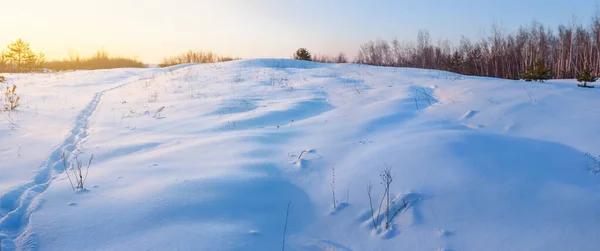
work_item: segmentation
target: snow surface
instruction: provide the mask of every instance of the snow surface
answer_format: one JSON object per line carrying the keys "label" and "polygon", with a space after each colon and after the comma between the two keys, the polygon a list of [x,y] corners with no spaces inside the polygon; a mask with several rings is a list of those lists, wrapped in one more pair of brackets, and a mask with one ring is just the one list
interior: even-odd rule
{"label": "snow surface", "polygon": [[[34,74],[5,74],[9,84],[17,84],[23,105],[9,116],[3,111],[0,126],[0,250],[281,250],[288,203],[289,209],[284,250],[598,250],[600,246],[600,174],[593,173],[595,162],[584,153],[600,154],[600,90],[577,88],[572,79],[536,83],[464,76],[441,71],[342,64],[337,65],[277,59],[257,59],[214,64],[176,66],[164,69],[124,69]],[[387,165],[395,175],[390,191],[393,200],[410,202],[396,217],[390,230],[374,229],[366,186],[371,181],[376,212],[383,192],[378,175]],[[61,153],[86,161],[91,154],[95,155],[86,183],[87,191],[73,192],[63,168]],[[337,208],[333,208],[332,185],[334,167]]]}

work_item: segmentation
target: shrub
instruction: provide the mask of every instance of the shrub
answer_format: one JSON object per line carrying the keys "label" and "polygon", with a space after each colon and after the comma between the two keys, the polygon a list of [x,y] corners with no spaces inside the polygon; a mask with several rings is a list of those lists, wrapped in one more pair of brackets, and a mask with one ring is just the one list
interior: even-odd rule
{"label": "shrub", "polygon": [[384,187],[384,191],[376,213],[373,207],[372,194],[372,185],[370,181],[367,187],[367,191],[369,199],[371,214],[371,218],[373,226],[376,231],[380,226],[387,230],[391,229],[392,223],[394,218],[400,213],[408,208],[411,202],[412,201],[406,201],[402,197],[402,204],[399,204],[399,199],[392,199],[390,196],[390,187],[393,181],[394,177],[391,171],[391,167],[387,167],[381,171],[380,176],[381,181],[380,184]]}
{"label": "shrub", "polygon": [[0,75],[0,83],[7,81],[6,80],[4,76]]}
{"label": "shrub", "polygon": [[86,182],[89,171],[92,161],[94,157],[94,154],[91,155],[84,173],[84,169],[83,162],[79,160],[77,156],[75,156],[75,164],[71,160],[67,160],[67,155],[63,152],[62,156],[63,160],[64,169],[66,173],[73,190],[76,191],[81,191],[86,190],[84,186],[85,182]]}
{"label": "shrub", "polygon": [[299,60],[311,61],[311,55],[309,51],[308,50],[304,48],[299,48],[294,55],[294,59]]}
{"label": "shrub", "polygon": [[14,110],[19,106],[20,102],[20,98],[16,93],[16,85],[13,85],[12,88],[8,86],[6,87],[4,104],[3,109],[6,111],[10,111]]}

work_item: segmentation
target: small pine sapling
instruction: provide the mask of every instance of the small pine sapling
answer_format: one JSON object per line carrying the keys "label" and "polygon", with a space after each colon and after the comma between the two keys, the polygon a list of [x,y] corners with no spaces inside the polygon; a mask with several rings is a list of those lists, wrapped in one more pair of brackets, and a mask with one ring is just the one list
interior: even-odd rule
{"label": "small pine sapling", "polygon": [[588,85],[586,84],[589,83],[593,83],[597,81],[597,77],[593,75],[590,69],[586,68],[580,73],[576,76],[578,82],[583,82],[583,84],[578,84],[578,87],[587,88],[594,88],[594,86]]}
{"label": "small pine sapling", "polygon": [[543,60],[542,60],[537,59],[535,63],[533,68],[526,70],[522,77],[525,81],[529,82],[531,81],[540,82],[544,82],[544,81],[552,78],[552,74],[550,69],[546,67],[546,66]]}

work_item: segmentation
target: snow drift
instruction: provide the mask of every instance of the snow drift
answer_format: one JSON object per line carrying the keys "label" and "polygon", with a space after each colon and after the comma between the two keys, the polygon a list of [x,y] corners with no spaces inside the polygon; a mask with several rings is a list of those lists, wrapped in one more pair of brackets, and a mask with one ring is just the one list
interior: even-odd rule
{"label": "snow drift", "polygon": [[[567,80],[536,83],[464,76],[440,71],[345,64],[336,65],[277,59],[257,59],[214,64],[186,65],[160,69],[130,69],[6,75],[9,84],[16,84],[24,102],[19,110],[8,115],[0,128],[0,250],[281,250],[361,250],[597,250],[600,231],[600,177],[593,170],[598,163],[584,153],[599,154],[600,91],[577,88],[574,81]],[[375,229],[366,185],[373,184],[372,199],[376,211],[385,188],[380,185],[380,172],[388,166],[395,176],[389,192],[392,200],[410,202],[397,214],[389,229]],[[95,154],[83,192],[71,190],[61,155],[85,160]]]}

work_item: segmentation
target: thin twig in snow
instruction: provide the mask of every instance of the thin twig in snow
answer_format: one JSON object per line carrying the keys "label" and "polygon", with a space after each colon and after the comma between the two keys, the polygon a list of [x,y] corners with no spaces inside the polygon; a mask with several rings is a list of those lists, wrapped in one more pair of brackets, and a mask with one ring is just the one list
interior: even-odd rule
{"label": "thin twig in snow", "polygon": [[297,160],[299,161],[303,155],[304,153],[308,153],[308,151],[307,150],[303,150],[299,156],[298,156]]}
{"label": "thin twig in snow", "polygon": [[286,218],[284,228],[283,234],[282,251],[286,250],[285,249],[285,240],[287,228],[288,219],[289,215],[289,210],[291,202],[292,201],[289,201],[287,207]]}

